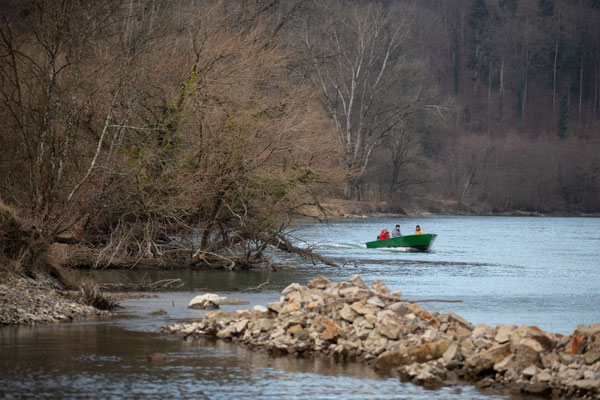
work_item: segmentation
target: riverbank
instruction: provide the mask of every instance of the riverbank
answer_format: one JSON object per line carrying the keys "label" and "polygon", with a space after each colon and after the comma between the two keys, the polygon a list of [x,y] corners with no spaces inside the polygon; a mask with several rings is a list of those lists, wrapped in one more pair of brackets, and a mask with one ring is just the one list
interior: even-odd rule
{"label": "riverbank", "polygon": [[0,325],[16,325],[43,324],[57,322],[69,322],[77,319],[107,316],[111,314],[107,311],[100,310],[84,303],[78,293],[59,290],[51,278],[35,280],[10,274],[3,274],[0,286]]}
{"label": "riverbank", "polygon": [[575,398],[596,398],[600,393],[600,325],[580,326],[569,336],[545,332],[534,326],[501,326],[473,325],[455,313],[442,314],[425,310],[422,306],[403,298],[399,292],[392,292],[380,281],[373,281],[370,287],[356,274],[350,281],[332,282],[322,276],[312,279],[306,287],[294,282],[283,291],[281,300],[263,307],[229,313],[211,312],[198,322],[162,327],[161,332],[185,337],[209,336],[267,351],[274,355],[291,354],[301,357],[322,356],[367,363],[382,371],[388,371],[414,383],[432,388],[466,382],[485,388],[549,396]]}
{"label": "riverbank", "polygon": [[600,213],[583,213],[579,211],[569,210],[536,211],[528,210],[497,210],[477,204],[462,204],[455,201],[432,199],[420,199],[420,201],[405,201],[400,205],[385,201],[367,201],[349,200],[337,198],[326,198],[321,200],[322,208],[308,207],[304,210],[307,216],[320,217],[324,209],[327,218],[357,218],[406,216],[411,217],[452,215],[457,216],[535,216],[540,217],[544,216],[561,217],[600,217]]}

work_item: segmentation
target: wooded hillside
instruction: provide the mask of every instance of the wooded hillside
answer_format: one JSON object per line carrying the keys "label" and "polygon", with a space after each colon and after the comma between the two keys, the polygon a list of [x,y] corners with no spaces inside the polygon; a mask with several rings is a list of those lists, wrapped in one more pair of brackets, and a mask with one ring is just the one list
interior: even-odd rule
{"label": "wooded hillside", "polygon": [[[584,0],[448,0],[346,1],[274,0],[220,1],[104,0],[92,2],[27,0],[2,2],[0,26],[0,111],[3,123],[0,139],[0,200],[13,221],[16,217],[36,254],[68,232],[74,241],[98,249],[103,257],[157,257],[186,250],[207,259],[228,253],[248,263],[259,262],[268,246],[288,247],[284,233],[294,220],[324,197],[388,201],[390,212],[412,207],[432,211],[538,211],[599,212],[600,204],[600,1]],[[3,226],[4,238],[14,234]]]}

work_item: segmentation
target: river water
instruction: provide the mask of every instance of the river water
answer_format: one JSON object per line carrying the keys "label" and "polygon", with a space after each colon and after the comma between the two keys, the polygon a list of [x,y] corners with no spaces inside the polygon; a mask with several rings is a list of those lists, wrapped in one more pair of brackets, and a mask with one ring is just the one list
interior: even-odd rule
{"label": "river water", "polygon": [[[300,245],[312,248],[338,263],[337,267],[307,264],[283,255],[278,258],[300,266],[275,272],[263,271],[234,272],[214,271],[102,271],[96,276],[105,281],[134,281],[179,278],[186,283],[179,291],[158,293],[157,297],[122,301],[123,308],[113,318],[47,326],[0,328],[0,398],[155,398],[174,397],[186,399],[279,398],[476,399],[504,398],[498,394],[482,393],[470,387],[458,387],[429,391],[373,372],[371,368],[355,364],[340,364],[321,359],[301,360],[290,357],[273,358],[261,352],[251,352],[238,346],[208,341],[185,342],[175,338],[165,338],[156,333],[160,326],[190,320],[203,315],[202,311],[186,309],[192,296],[207,291],[249,299],[251,306],[277,300],[282,289],[293,281],[304,283],[318,274],[338,281],[359,273],[367,282],[380,278],[392,289],[401,290],[406,299],[461,299],[461,303],[422,303],[428,310],[444,312],[454,311],[474,323],[497,324],[530,324],[554,332],[569,334],[578,324],[600,323],[600,218],[495,217],[428,217],[424,218],[379,218],[339,220],[328,224],[299,226],[293,234]],[[384,226],[391,230],[397,222],[407,234],[419,223],[425,232],[439,234],[432,249],[424,253],[382,249],[366,249],[363,242],[372,240]],[[148,361],[148,355],[157,352],[169,355],[169,360],[157,363]],[[244,291],[267,282],[260,293]],[[166,315],[149,315],[156,309],[166,310]],[[244,307],[225,306],[225,311]]]}

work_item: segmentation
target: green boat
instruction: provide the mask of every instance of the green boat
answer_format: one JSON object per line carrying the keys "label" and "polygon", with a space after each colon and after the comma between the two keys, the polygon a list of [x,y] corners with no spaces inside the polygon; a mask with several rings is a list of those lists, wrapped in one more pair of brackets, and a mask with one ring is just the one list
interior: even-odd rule
{"label": "green boat", "polygon": [[409,235],[374,241],[365,243],[367,248],[409,248],[414,250],[423,251],[428,250],[433,243],[437,235],[435,234],[421,234],[417,235]]}

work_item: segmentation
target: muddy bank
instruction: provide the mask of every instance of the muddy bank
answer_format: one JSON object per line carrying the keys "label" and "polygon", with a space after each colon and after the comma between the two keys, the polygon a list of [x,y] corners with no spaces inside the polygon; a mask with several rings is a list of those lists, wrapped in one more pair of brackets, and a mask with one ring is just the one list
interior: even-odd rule
{"label": "muddy bank", "polygon": [[89,305],[84,304],[78,293],[60,290],[50,278],[37,281],[29,278],[25,278],[12,275],[7,275],[2,277],[0,285],[0,325],[17,325],[64,322],[85,318],[110,315],[109,311],[103,311]]}
{"label": "muddy bank", "polygon": [[578,398],[597,398],[600,394],[600,324],[580,327],[571,335],[567,336],[545,332],[534,326],[501,326],[473,325],[457,314],[430,313],[420,305],[402,298],[400,292],[391,292],[381,281],[373,281],[370,287],[357,275],[348,282],[332,282],[321,276],[309,281],[308,288],[294,282],[283,291],[280,301],[248,310],[227,313],[219,311],[208,313],[204,319],[192,323],[162,327],[161,331],[166,334],[176,334],[184,337],[209,336],[259,349],[264,349],[275,355],[290,354],[300,356],[324,356],[367,363],[382,371],[390,371],[403,379],[428,387],[434,387],[469,382],[479,387],[547,396]]}

